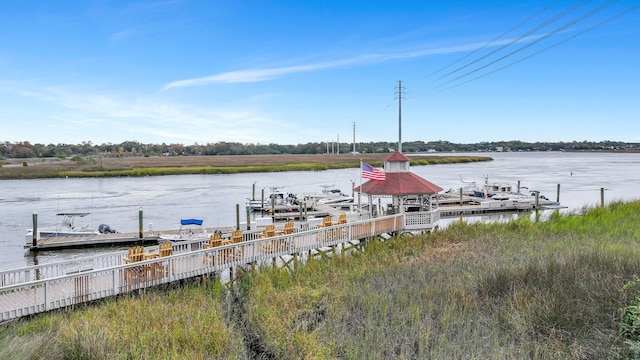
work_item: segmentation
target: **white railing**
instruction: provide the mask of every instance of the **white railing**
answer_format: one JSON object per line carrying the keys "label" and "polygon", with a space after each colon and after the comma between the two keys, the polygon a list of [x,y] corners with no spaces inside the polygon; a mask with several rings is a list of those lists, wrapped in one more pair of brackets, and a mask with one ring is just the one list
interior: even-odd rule
{"label": "white railing", "polygon": [[123,251],[108,255],[93,256],[87,258],[0,272],[0,322],[115,295],[134,290],[221,271],[237,266],[253,263],[260,263],[282,256],[298,254],[349,242],[414,228],[423,220],[422,229],[430,228],[435,216],[423,216],[418,213],[407,213],[386,216],[323,228],[304,230],[301,226],[292,234],[260,239],[257,232],[245,233],[243,242],[206,249],[202,248],[205,240],[175,243],[173,247],[173,255],[129,264],[125,264],[123,260],[127,253]]}
{"label": "white railing", "polygon": [[410,212],[404,213],[404,224],[403,228],[408,231],[417,230],[429,230],[430,228],[425,228],[425,224],[435,224],[440,218],[440,213],[439,208],[431,212]]}

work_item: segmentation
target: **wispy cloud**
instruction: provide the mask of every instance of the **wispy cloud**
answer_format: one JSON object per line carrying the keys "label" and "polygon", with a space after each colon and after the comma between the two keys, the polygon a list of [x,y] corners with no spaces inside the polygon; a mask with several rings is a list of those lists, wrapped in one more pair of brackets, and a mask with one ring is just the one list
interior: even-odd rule
{"label": "wispy cloud", "polygon": [[224,141],[237,141],[249,143],[259,139],[265,143],[276,141],[281,135],[272,129],[283,129],[289,125],[273,119],[269,115],[252,110],[217,107],[205,108],[181,104],[174,104],[166,100],[147,97],[137,97],[130,95],[99,94],[56,87],[43,87],[37,90],[4,89],[15,94],[57,106],[57,110],[52,110],[47,117],[38,120],[45,122],[53,121],[56,125],[57,132],[53,137],[68,133],[75,137],[83,136],[95,140],[101,137],[112,143],[117,138],[127,136],[121,141],[154,138],[159,142],[202,143]]}
{"label": "wispy cloud", "polygon": [[454,51],[460,51],[456,48],[449,48],[445,49],[440,49],[417,51],[395,54],[370,54],[357,57],[326,62],[277,68],[255,69],[250,69],[227,72],[209,76],[197,78],[175,81],[164,86],[162,90],[167,90],[173,88],[183,87],[200,86],[218,83],[246,83],[266,81],[271,80],[283,75],[305,72],[323,70],[348,66],[353,66],[361,64],[381,62],[388,60],[414,57]]}
{"label": "wispy cloud", "polygon": [[267,81],[272,80],[281,76],[291,74],[305,72],[324,70],[348,66],[354,66],[388,61],[402,59],[422,57],[433,55],[459,52],[472,50],[482,45],[477,43],[463,45],[434,48],[393,53],[379,54],[368,54],[355,57],[331,61],[285,67],[280,67],[256,69],[249,69],[225,72],[209,76],[195,78],[175,81],[165,85],[162,89],[166,90],[174,88],[200,86],[215,84],[248,83]]}
{"label": "wispy cloud", "polygon": [[375,55],[371,55],[364,57],[311,64],[287,67],[260,69],[251,69],[228,72],[205,77],[196,78],[176,81],[168,84],[163,87],[164,90],[181,87],[201,86],[216,83],[248,83],[265,81],[273,79],[282,75],[340,67],[367,61],[365,58],[371,57]]}
{"label": "wispy cloud", "polygon": [[113,34],[109,37],[109,41],[112,43],[116,43],[124,40],[134,35],[136,31],[133,29],[127,29]]}

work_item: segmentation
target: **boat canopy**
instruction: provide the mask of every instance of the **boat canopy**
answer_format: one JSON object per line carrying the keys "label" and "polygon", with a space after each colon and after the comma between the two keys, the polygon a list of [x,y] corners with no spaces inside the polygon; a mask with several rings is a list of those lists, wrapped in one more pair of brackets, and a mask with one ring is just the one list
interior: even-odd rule
{"label": "boat canopy", "polygon": [[190,219],[181,219],[181,225],[202,225],[203,221],[202,219],[196,219],[192,218]]}

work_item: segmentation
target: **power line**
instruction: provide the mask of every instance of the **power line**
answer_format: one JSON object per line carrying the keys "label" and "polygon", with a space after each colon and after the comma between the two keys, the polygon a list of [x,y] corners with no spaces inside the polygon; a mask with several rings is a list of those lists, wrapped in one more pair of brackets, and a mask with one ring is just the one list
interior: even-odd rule
{"label": "power line", "polygon": [[497,69],[463,82],[440,90],[440,92],[455,88],[468,83],[474,81],[492,74],[524,61],[562,44],[574,39],[579,36],[580,36],[605,24],[625,15],[640,8],[640,4],[619,13],[576,34],[568,38],[558,42],[538,51],[516,61],[510,63]]}
{"label": "power line", "polygon": [[491,45],[497,41],[523,25],[541,14],[545,11],[550,7],[556,4],[560,0],[556,0],[551,3],[540,10],[534,14],[525,19],[516,25],[480,47],[467,54],[447,65],[437,70],[428,76],[432,76],[456,64],[480,51]]}
{"label": "power line", "polygon": [[576,19],[563,25],[551,32],[501,57],[486,64],[439,85],[435,88],[439,88],[468,76],[484,69],[516,54],[547,39],[568,28],[602,11],[617,1],[618,0],[612,0],[596,8]]}
{"label": "power line", "polygon": [[524,39],[530,35],[556,22],[566,16],[577,10],[584,5],[590,1],[588,0],[583,0],[572,7],[568,9],[561,13],[537,26],[505,44],[483,56],[463,66],[457,68],[437,78],[436,81],[437,81],[456,73],[489,57],[490,56]]}

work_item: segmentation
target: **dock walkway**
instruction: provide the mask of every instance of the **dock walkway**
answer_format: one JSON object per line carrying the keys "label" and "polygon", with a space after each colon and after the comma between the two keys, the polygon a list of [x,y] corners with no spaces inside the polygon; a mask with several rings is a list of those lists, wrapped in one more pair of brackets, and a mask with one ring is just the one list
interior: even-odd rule
{"label": "dock walkway", "polygon": [[[261,238],[259,232],[243,232],[243,241],[205,249],[206,240],[177,242],[173,244],[173,255],[153,258],[133,263],[127,263],[123,260],[127,255],[126,250],[111,254],[0,272],[0,322],[6,321],[38,313],[75,305],[136,290],[209,274],[217,274],[234,267],[265,263],[284,256],[292,256],[339,246],[348,246],[364,239],[409,230],[430,230],[440,217],[437,213],[404,213],[363,220],[349,221],[345,224],[324,227],[320,225],[313,227],[299,223],[292,234]],[[155,250],[156,246],[145,250]]]}

